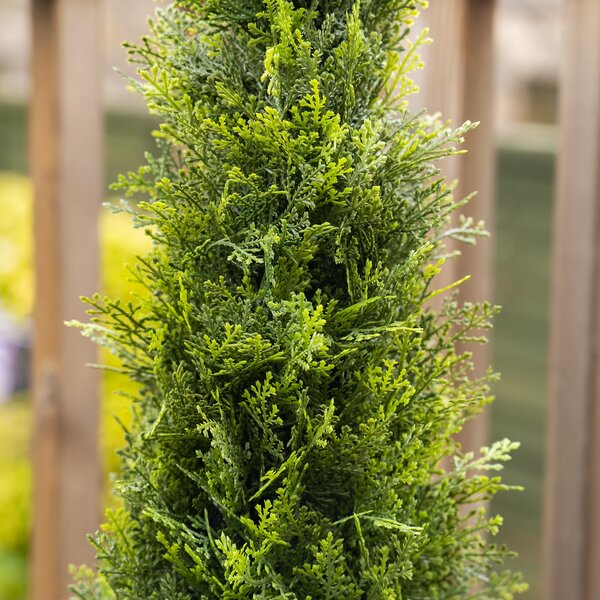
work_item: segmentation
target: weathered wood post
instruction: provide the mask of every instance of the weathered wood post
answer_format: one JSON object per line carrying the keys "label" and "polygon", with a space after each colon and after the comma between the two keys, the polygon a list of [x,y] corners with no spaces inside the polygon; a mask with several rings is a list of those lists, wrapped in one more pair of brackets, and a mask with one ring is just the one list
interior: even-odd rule
{"label": "weathered wood post", "polygon": [[35,189],[35,245],[36,297],[34,313],[33,400],[34,420],[32,444],[34,483],[34,517],[32,541],[31,596],[32,600],[61,600],[67,596],[68,563],[92,562],[93,554],[85,536],[98,526],[101,483],[97,446],[98,378],[94,370],[84,367],[87,362],[95,362],[95,349],[74,330],[66,328],[62,323],[67,319],[84,318],[84,309],[78,297],[97,290],[97,214],[102,194],[103,178],[102,127],[99,60],[100,0],[32,0],[33,60],[33,88],[30,111],[30,169]]}
{"label": "weathered wood post", "polygon": [[600,0],[569,0],[566,4],[566,58],[561,82],[560,139],[557,173],[554,224],[554,240],[549,397],[546,462],[544,564],[545,569],[543,599],[548,600],[597,600],[600,596],[600,250]]}
{"label": "weathered wood post", "polygon": [[[477,222],[483,220],[492,237],[480,239],[475,247],[463,248],[457,267],[459,277],[469,274],[473,277],[461,288],[461,300],[471,302],[494,301],[495,191],[495,146],[494,37],[495,0],[468,0],[464,15],[465,31],[464,35],[463,110],[463,118],[479,122],[479,126],[467,136],[465,146],[469,154],[461,158],[459,178],[459,197],[476,190],[477,194],[464,211]],[[461,442],[467,451],[477,451],[489,442],[489,411],[485,411],[475,420],[467,424],[461,434]],[[492,348],[490,344],[470,349],[474,352],[474,377],[483,377],[492,362]]]}
{"label": "weathered wood post", "polygon": [[[477,221],[484,220],[488,231],[494,232],[495,147],[494,142],[494,61],[493,52],[495,0],[447,0],[431,4],[426,15],[434,42],[427,55],[427,75],[423,85],[425,103],[429,111],[440,111],[456,125],[468,120],[481,122],[479,127],[468,134],[464,147],[468,154],[450,159],[444,167],[449,179],[459,178],[459,186],[455,195],[459,198],[476,190],[477,195],[464,210]],[[448,266],[443,282],[448,284],[469,273],[473,278],[461,286],[460,301],[476,302],[493,299],[494,263],[493,239],[480,239],[475,248],[460,247],[461,257]],[[476,451],[488,442],[489,416],[487,411],[466,426],[460,436],[465,451]],[[491,361],[491,349],[489,345],[469,349],[474,352],[475,376],[482,377]]]}

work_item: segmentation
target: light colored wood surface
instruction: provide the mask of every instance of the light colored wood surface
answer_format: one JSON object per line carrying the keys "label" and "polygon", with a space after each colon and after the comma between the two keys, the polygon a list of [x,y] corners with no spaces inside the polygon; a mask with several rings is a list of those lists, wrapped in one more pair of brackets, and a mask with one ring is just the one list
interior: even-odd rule
{"label": "light colored wood surface", "polygon": [[[418,108],[425,107],[430,114],[440,113],[445,120],[451,120],[454,127],[464,121],[464,78],[465,20],[466,4],[465,0],[445,0],[441,2],[432,2],[422,15],[423,23],[428,27],[433,43],[423,48],[422,52],[425,63],[424,71],[416,75],[421,81],[421,91],[418,98]],[[444,161],[444,170],[449,181],[459,178],[462,157],[453,157]]]}
{"label": "light colored wood surface", "polygon": [[597,600],[600,596],[600,373],[598,366],[600,342],[600,74],[600,2],[596,0],[568,0],[567,7],[566,61],[561,86],[561,136],[557,169],[554,239],[549,408],[547,430],[544,561],[545,572],[543,599],[548,600]]}
{"label": "light colored wood surface", "polygon": [[99,88],[100,4],[99,0],[32,0],[33,56],[33,84],[30,114],[30,169],[35,189],[35,241],[36,297],[34,316],[33,394],[34,422],[32,441],[34,481],[34,517],[32,539],[31,600],[61,600],[68,596],[68,564],[93,561],[93,552],[86,539],[86,534],[95,530],[98,523],[101,485],[97,441],[98,417],[98,375],[85,364],[95,361],[95,348],[76,331],[63,326],[64,320],[85,318],[84,308],[78,297],[97,290],[97,216],[103,188],[103,163],[101,97]]}
{"label": "light colored wood surface", "polygon": [[[456,196],[458,200],[476,190],[477,195],[462,212],[486,223],[486,228],[493,234],[491,239],[480,239],[476,247],[467,247],[463,244],[449,246],[449,250],[461,249],[461,256],[447,264],[438,284],[441,288],[469,274],[472,279],[461,286],[460,299],[465,302],[493,301],[494,259],[493,255],[495,163],[494,128],[494,62],[493,51],[495,0],[446,0],[431,3],[424,16],[434,42],[425,54],[426,66],[420,102],[426,106],[429,112],[441,112],[444,118],[451,119],[455,126],[467,120],[480,122],[479,127],[468,134],[464,147],[469,153],[446,160],[444,170],[449,180],[459,180]],[[466,426],[459,437],[465,451],[477,451],[488,442],[489,416],[487,411]],[[491,362],[491,345],[467,348],[474,353],[475,377],[483,376]]]}
{"label": "light colored wood surface", "polygon": [[[468,274],[473,277],[461,287],[460,297],[464,302],[494,301],[495,191],[495,147],[494,30],[495,0],[468,0],[464,16],[464,56],[462,101],[463,105],[463,120],[477,121],[480,125],[467,135],[465,145],[467,155],[461,157],[459,179],[458,196],[462,197],[474,191],[476,195],[464,209],[465,214],[474,218],[475,222],[483,221],[492,237],[479,239],[476,246],[462,248],[456,267],[459,278]],[[487,409],[477,419],[467,424],[459,436],[464,449],[476,451],[489,443],[489,429],[490,415]],[[489,331],[485,334],[490,340],[487,345],[467,348],[474,353],[474,377],[484,377],[492,362],[493,332]]]}

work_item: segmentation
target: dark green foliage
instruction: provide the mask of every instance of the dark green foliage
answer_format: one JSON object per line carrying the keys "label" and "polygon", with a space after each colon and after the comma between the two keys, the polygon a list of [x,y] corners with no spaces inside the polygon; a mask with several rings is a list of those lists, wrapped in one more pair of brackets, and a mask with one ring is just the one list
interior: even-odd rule
{"label": "dark green foliage", "polygon": [[[462,305],[450,294],[440,303],[434,281],[444,262],[444,228],[457,205],[433,161],[453,153],[470,124],[453,131],[433,117],[408,114],[405,97],[415,89],[408,75],[420,62],[406,35],[419,3],[412,0],[339,1],[179,0],[156,16],[150,37],[129,51],[141,68],[138,86],[161,121],[157,135],[162,154],[118,183],[126,193],[144,196],[132,213],[156,244],[133,272],[148,292],[134,301],[90,299],[94,321],[85,331],[121,357],[125,374],[140,384],[117,492],[125,501],[95,539],[104,580],[82,573],[76,592],[80,598],[157,599],[420,599],[509,598],[522,588],[518,576],[496,570],[507,553],[485,540],[500,524],[473,507],[506,486],[484,472],[497,469],[514,445],[504,441],[482,451],[482,459],[462,455],[452,436],[488,399],[488,381],[471,381],[469,355],[455,351],[458,343],[481,341],[477,330],[488,328],[493,307]],[[465,219],[451,234],[467,242],[482,231]]]}

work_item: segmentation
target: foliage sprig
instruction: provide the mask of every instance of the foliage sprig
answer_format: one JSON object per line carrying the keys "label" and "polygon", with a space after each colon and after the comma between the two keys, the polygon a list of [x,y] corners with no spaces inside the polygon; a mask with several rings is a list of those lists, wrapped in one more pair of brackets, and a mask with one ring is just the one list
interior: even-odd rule
{"label": "foliage sprig", "polygon": [[102,579],[82,571],[75,592],[80,598],[354,600],[508,598],[523,588],[518,576],[497,569],[508,552],[487,541],[500,524],[476,507],[507,486],[485,472],[497,469],[516,445],[504,440],[483,451],[481,458],[462,454],[453,436],[489,399],[488,379],[472,380],[470,353],[457,350],[459,344],[479,342],[496,309],[488,304],[461,306],[451,289],[436,290],[436,277],[447,258],[443,243],[448,236],[472,243],[482,226],[466,220],[448,231],[448,220],[457,205],[437,161],[456,152],[471,123],[452,129],[438,117],[408,111],[407,96],[417,90],[409,74],[421,65],[417,52],[426,34],[411,43],[407,35],[422,3],[417,0],[176,0],[153,19],[150,35],[128,50],[141,75],[134,83],[160,121],[156,134],[160,152],[136,172],[122,177],[116,187],[139,199],[133,210],[134,220],[154,241],[151,252],[138,260],[134,275],[147,291],[133,301],[96,297],[89,300],[93,320],[84,331],[119,356],[125,373],[140,386],[122,455],[123,471],[115,489],[124,502],[95,538]]}

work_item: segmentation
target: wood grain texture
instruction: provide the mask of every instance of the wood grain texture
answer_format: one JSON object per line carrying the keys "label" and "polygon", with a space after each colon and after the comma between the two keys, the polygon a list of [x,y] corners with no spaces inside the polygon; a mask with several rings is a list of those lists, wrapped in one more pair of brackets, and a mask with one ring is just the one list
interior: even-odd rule
{"label": "wood grain texture", "polygon": [[59,600],[68,596],[68,564],[92,563],[93,552],[86,539],[86,534],[95,530],[98,524],[101,483],[98,452],[98,375],[85,364],[95,361],[95,348],[75,330],[66,328],[63,321],[86,318],[79,295],[93,293],[98,286],[97,216],[102,196],[103,173],[102,122],[99,64],[100,0],[32,0],[33,57],[33,90],[30,109],[30,168],[35,190],[34,230],[35,238],[36,296],[34,312],[34,352],[32,369],[34,416],[32,443],[34,482],[34,518],[32,539],[31,600]]}
{"label": "wood grain texture", "polygon": [[598,365],[600,342],[600,73],[600,2],[596,0],[569,0],[567,4],[565,62],[561,85],[561,136],[557,169],[554,238],[549,397],[546,460],[544,566],[544,598],[548,600],[594,600],[600,597],[600,444],[600,376]]}
{"label": "wood grain texture", "polygon": [[[477,195],[462,212],[478,221],[485,220],[487,231],[494,232],[495,147],[494,142],[494,59],[493,55],[495,0],[444,0],[430,5],[425,14],[433,44],[425,54],[426,66],[421,102],[431,112],[440,112],[456,126],[467,120],[480,122],[478,128],[467,135],[464,147],[468,154],[447,159],[442,167],[448,179],[460,181],[455,194],[459,199],[475,191]],[[447,263],[437,285],[442,287],[470,274],[472,279],[461,286],[460,299],[464,302],[493,301],[494,243],[493,239],[481,239],[474,248],[453,244],[448,245],[449,251],[460,249],[461,257]],[[488,440],[489,416],[486,410],[480,417],[466,425],[459,437],[464,449],[477,452]],[[490,344],[467,349],[474,352],[475,377],[483,377],[491,361]]]}
{"label": "wood grain texture", "polygon": [[[456,266],[458,278],[471,274],[471,279],[461,286],[460,297],[462,301],[475,303],[494,300],[495,190],[495,137],[494,44],[495,0],[468,0],[464,14],[464,55],[462,103],[463,119],[479,123],[478,127],[467,135],[465,143],[466,155],[461,157],[458,192],[460,198],[476,191],[475,196],[463,211],[476,222],[483,221],[492,237],[479,239],[475,247],[463,247]],[[467,424],[459,436],[465,450],[476,452],[489,442],[490,413],[486,410],[477,419]],[[492,332],[486,332],[489,341],[487,345],[466,348],[474,353],[474,377],[484,377],[492,361]]]}

